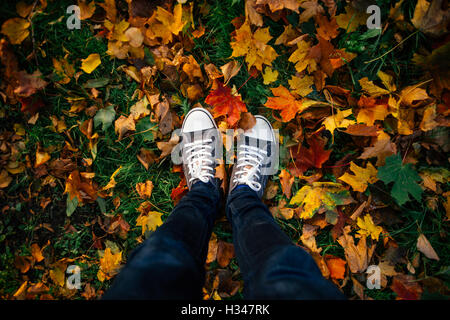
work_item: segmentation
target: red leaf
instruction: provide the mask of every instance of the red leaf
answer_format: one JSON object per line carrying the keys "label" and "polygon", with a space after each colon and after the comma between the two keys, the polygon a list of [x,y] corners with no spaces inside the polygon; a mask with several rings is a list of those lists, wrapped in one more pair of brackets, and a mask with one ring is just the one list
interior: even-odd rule
{"label": "red leaf", "polygon": [[174,201],[174,205],[176,205],[185,194],[186,192],[187,194],[188,189],[186,185],[186,181],[184,177],[183,176],[179,184],[176,188],[172,189],[171,194],[171,199]]}
{"label": "red leaf", "polygon": [[44,107],[45,105],[41,98],[33,96],[29,97],[23,98],[18,98],[22,105],[21,110],[21,111],[25,113],[26,112],[32,115],[34,115],[38,112],[40,108]]}
{"label": "red leaf", "polygon": [[224,84],[218,82],[218,88],[210,93],[204,101],[213,107],[212,111],[214,118],[226,115],[227,121],[230,126],[234,126],[240,118],[240,112],[246,112],[247,110],[246,106],[239,95],[233,95],[230,88],[222,85]]}
{"label": "red leaf", "polygon": [[307,170],[312,167],[321,168],[323,163],[328,160],[332,150],[324,150],[325,141],[317,136],[313,136],[312,138],[308,139],[308,144],[310,145],[310,149],[302,145],[300,149],[296,146],[290,148],[292,158],[294,159],[294,164],[291,164],[289,170],[290,168],[291,173],[298,176],[303,174]]}
{"label": "red leaf", "polygon": [[422,292],[422,289],[419,283],[415,280],[413,276],[409,275],[405,275],[401,274],[402,275],[395,276],[392,283],[391,288],[398,296],[398,299],[405,300],[419,300]]}

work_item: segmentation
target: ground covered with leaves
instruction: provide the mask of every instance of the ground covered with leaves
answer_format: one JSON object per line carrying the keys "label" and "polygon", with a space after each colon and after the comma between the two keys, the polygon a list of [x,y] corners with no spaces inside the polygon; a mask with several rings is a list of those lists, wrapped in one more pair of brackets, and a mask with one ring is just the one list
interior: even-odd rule
{"label": "ground covered with leaves", "polygon": [[[160,226],[187,189],[181,167],[173,165],[169,156],[179,137],[171,135],[191,108],[202,106],[211,111],[224,135],[227,129],[249,129],[256,114],[265,115],[280,132],[280,172],[270,180],[263,199],[281,227],[295,243],[311,253],[325,277],[331,279],[350,299],[415,299],[448,298],[450,193],[449,188],[449,123],[450,87],[449,66],[450,46],[448,1],[436,0],[399,1],[267,0],[198,0],[168,1],[125,0],[79,1],[80,27],[69,8],[73,1],[34,0],[1,2],[0,67],[0,298],[5,299],[95,299],[103,295],[132,250]],[[208,275],[203,289],[204,299],[242,299],[242,280],[234,254],[230,224],[223,216],[215,225],[205,266]],[[377,3],[381,16],[381,29],[368,29],[366,8]],[[66,286],[69,265],[81,267],[81,289],[71,289]],[[378,274],[380,289],[369,289],[366,283]],[[231,166],[222,164],[219,176],[224,179]],[[232,149],[229,138],[224,148]]]}

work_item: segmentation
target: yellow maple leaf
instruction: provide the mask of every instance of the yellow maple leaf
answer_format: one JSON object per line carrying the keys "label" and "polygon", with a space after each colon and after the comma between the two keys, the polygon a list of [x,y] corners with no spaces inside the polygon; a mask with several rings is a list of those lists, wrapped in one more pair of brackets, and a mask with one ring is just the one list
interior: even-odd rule
{"label": "yellow maple leaf", "polygon": [[262,74],[263,78],[263,82],[266,86],[267,85],[277,80],[277,78],[279,74],[277,70],[272,70],[270,67],[266,66],[265,70],[264,68],[264,73]]}
{"label": "yellow maple leaf", "polygon": [[167,44],[172,41],[174,35],[178,35],[182,30],[186,24],[183,18],[183,13],[182,4],[178,3],[174,8],[173,14],[163,8],[158,6],[151,17],[149,18],[147,22],[149,26],[146,31],[146,36],[154,41],[157,38],[161,38],[163,44]]}
{"label": "yellow maple leaf", "polygon": [[354,191],[363,192],[366,190],[369,183],[371,184],[376,182],[378,180],[377,175],[377,170],[369,161],[366,168],[360,167],[355,164],[356,163],[350,162],[350,169],[355,175],[350,174],[347,172],[338,179],[344,181],[352,187]]}
{"label": "yellow maple leaf", "polygon": [[279,45],[282,44],[287,45],[289,41],[293,40],[294,39],[298,36],[298,32],[290,24],[286,26],[282,34],[276,39],[275,44],[275,45]]}
{"label": "yellow maple leaf", "polygon": [[293,76],[290,80],[288,80],[289,85],[292,90],[293,91],[303,97],[304,97],[313,91],[314,90],[310,87],[314,84],[314,80],[313,77],[306,75],[302,77]]}
{"label": "yellow maple leaf", "polygon": [[359,232],[358,233],[366,237],[370,235],[372,239],[378,241],[380,233],[383,231],[383,228],[375,225],[370,215],[366,214],[362,220],[359,216],[357,219],[357,226],[361,229],[357,231]]}
{"label": "yellow maple leaf", "polygon": [[110,248],[106,248],[103,255],[100,260],[100,268],[97,274],[98,279],[102,282],[110,279],[117,274],[120,264],[122,260],[122,253],[121,251],[117,253],[113,253]]}
{"label": "yellow maple leaf", "polygon": [[371,97],[377,97],[382,95],[389,94],[389,91],[380,87],[376,85],[366,77],[363,78],[359,80],[359,84],[361,85],[363,91],[367,92]]}
{"label": "yellow maple leaf", "polygon": [[12,18],[4,22],[1,29],[1,33],[5,34],[8,38],[11,44],[20,44],[24,39],[28,37],[29,33],[30,22],[27,19],[17,18]]}
{"label": "yellow maple leaf", "polygon": [[95,54],[91,54],[87,57],[88,58],[82,59],[82,64],[81,69],[84,71],[89,74],[95,70],[101,63],[100,55],[97,53],[93,53]]}
{"label": "yellow maple leaf", "polygon": [[121,21],[115,24],[114,24],[108,20],[105,20],[104,25],[110,32],[108,35],[108,39],[111,40],[115,40],[123,42],[129,41],[129,39],[125,33],[129,26],[129,22],[125,20],[121,20]]}
{"label": "yellow maple leaf", "polygon": [[245,59],[248,64],[249,69],[253,66],[260,71],[262,71],[262,64],[271,65],[273,61],[278,55],[272,47],[266,43],[273,39],[269,32],[269,28],[259,28],[253,34],[251,31],[249,22],[247,20],[240,28],[236,30],[236,34],[230,44],[233,50],[232,57],[245,56]]}
{"label": "yellow maple leaf", "polygon": [[334,130],[337,128],[347,128],[347,127],[352,124],[356,124],[354,120],[344,119],[347,117],[351,115],[352,113],[352,109],[343,110],[335,109],[336,110],[335,114],[328,117],[323,121],[323,123],[327,131],[328,130],[333,136],[334,134]]}
{"label": "yellow maple leaf", "polygon": [[297,43],[297,48],[292,54],[289,58],[288,61],[293,62],[297,71],[299,73],[306,69],[311,73],[312,72],[316,70],[317,66],[317,64],[315,60],[310,58],[306,58],[310,50],[310,43],[306,41],[302,40]]}
{"label": "yellow maple leaf", "polygon": [[346,6],[345,13],[340,14],[336,17],[336,21],[339,26],[340,27],[347,30],[348,33],[355,31],[360,25],[366,25],[366,23],[368,16],[369,15],[364,12],[359,12],[350,5],[351,6]]}
{"label": "yellow maple leaf", "polygon": [[313,217],[316,212],[322,208],[330,210],[335,210],[337,205],[341,205],[351,203],[352,199],[349,195],[348,191],[344,189],[342,185],[338,183],[326,182],[315,182],[310,185],[306,185],[301,188],[291,200],[289,204],[292,205],[298,205],[302,208],[301,217],[307,219]]}
{"label": "yellow maple leaf", "polygon": [[136,222],[136,226],[141,226],[142,228],[142,234],[144,234],[147,230],[152,231],[157,230],[155,229],[161,225],[162,225],[162,218],[161,220],[162,213],[161,213],[154,211],[150,211],[145,215],[141,215],[137,218]]}

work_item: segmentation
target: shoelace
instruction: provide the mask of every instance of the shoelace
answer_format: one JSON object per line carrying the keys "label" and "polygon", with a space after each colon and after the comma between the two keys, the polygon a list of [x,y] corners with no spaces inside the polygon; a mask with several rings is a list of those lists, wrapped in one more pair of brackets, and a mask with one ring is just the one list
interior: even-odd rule
{"label": "shoelace", "polygon": [[198,179],[205,183],[209,181],[209,177],[213,178],[214,176],[212,173],[214,169],[213,169],[212,165],[214,161],[210,159],[211,157],[212,145],[209,144],[212,143],[212,139],[205,139],[188,143],[184,146],[187,148],[186,153],[190,155],[186,157],[186,161],[188,165],[189,174],[191,177],[188,182]]}
{"label": "shoelace", "polygon": [[261,171],[260,166],[267,152],[263,150],[256,147],[245,145],[241,145],[239,149],[238,158],[237,169],[233,183],[244,184],[248,185],[251,189],[257,192],[261,189],[261,185],[258,181],[260,178]]}

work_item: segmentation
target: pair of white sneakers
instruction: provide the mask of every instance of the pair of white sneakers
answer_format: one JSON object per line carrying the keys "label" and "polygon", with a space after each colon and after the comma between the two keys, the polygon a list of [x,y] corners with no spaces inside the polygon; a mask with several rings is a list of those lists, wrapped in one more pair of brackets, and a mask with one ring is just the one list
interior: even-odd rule
{"label": "pair of white sneakers", "polygon": [[[184,172],[189,190],[197,181],[216,183],[215,171],[222,154],[223,144],[220,133],[213,117],[205,108],[194,108],[185,116],[181,130],[182,136],[182,159]],[[230,179],[229,193],[233,191],[238,185],[246,185],[256,192],[261,199],[269,176],[274,173],[274,165],[278,147],[275,133],[269,121],[262,116],[255,116],[257,122],[251,129],[246,131],[238,137],[237,150],[237,156]]]}

